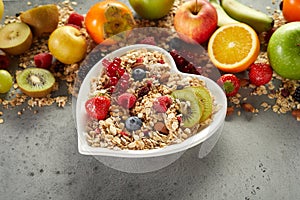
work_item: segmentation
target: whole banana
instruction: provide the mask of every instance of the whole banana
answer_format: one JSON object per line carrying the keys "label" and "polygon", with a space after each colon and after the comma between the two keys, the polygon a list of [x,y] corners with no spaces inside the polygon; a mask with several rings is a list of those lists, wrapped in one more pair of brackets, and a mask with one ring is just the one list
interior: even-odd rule
{"label": "whole banana", "polygon": [[221,0],[221,4],[223,8],[229,16],[241,22],[243,22],[249,25],[253,28],[259,33],[264,32],[269,30],[273,27],[274,23],[274,22],[273,18],[262,12],[249,7],[235,0]]}
{"label": "whole banana", "polygon": [[215,8],[217,12],[218,18],[218,25],[219,27],[227,24],[234,23],[239,23],[238,21],[230,17],[224,10],[218,2],[217,0],[210,0],[210,2]]}

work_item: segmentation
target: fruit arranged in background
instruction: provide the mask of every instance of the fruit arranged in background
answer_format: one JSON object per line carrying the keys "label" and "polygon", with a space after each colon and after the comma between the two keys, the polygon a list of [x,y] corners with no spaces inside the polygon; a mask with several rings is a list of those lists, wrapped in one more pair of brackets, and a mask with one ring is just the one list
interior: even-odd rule
{"label": "fruit arranged in background", "polygon": [[226,96],[230,97],[231,96],[235,96],[238,92],[240,88],[240,82],[238,78],[233,74],[223,74],[217,81],[217,83],[224,89]]}
{"label": "fruit arranged in background", "polygon": [[57,28],[55,31],[54,30],[51,34],[48,41],[48,46],[51,53],[56,59],[65,64],[70,64],[75,63],[80,61],[85,57],[87,50],[87,43],[85,38],[78,29],[75,28],[71,26],[65,26]]}
{"label": "fruit arranged in background", "polygon": [[218,18],[216,9],[206,0],[193,0],[186,2],[181,5],[176,12],[174,19],[174,26],[175,30],[179,33],[180,37],[184,40],[191,43],[195,43],[196,42],[200,44],[206,42],[215,30],[217,28]]}
{"label": "fruit arranged in background", "polygon": [[192,90],[196,95],[203,106],[204,107],[202,115],[200,119],[200,122],[202,122],[208,119],[212,115],[213,107],[213,100],[211,95],[209,91],[205,87],[201,86],[196,86],[187,88],[188,90]]}
{"label": "fruit arranged in background", "polygon": [[21,13],[20,16],[21,21],[27,24],[32,28],[34,36],[40,37],[43,33],[51,33],[57,28],[59,20],[59,12],[58,7],[54,4],[49,4],[47,5],[43,5],[33,8]]}
{"label": "fruit arranged in background", "polygon": [[16,23],[11,23],[6,25],[0,29],[0,49],[1,49],[7,53],[13,55],[18,55],[23,53],[30,48],[30,47],[32,43],[33,39],[32,33],[30,28],[27,24],[23,23],[15,22]]}
{"label": "fruit arranged in background", "polygon": [[9,66],[10,62],[9,58],[6,53],[1,50],[0,51],[0,69],[7,69]]}
{"label": "fruit arranged in background", "polygon": [[132,7],[138,15],[145,19],[152,19],[150,20],[162,18],[163,16],[167,15],[171,8],[172,8],[174,1],[175,0],[154,0],[156,1],[150,0],[129,0],[129,2]]}
{"label": "fruit arranged in background", "polygon": [[7,71],[3,69],[0,69],[0,93],[7,93],[9,91],[13,84],[13,80],[11,74]]}
{"label": "fruit arranged in background", "polygon": [[110,106],[110,99],[106,96],[97,96],[87,100],[85,104],[85,108],[87,113],[91,118],[99,120],[103,120],[106,119]]}
{"label": "fruit arranged in background", "polygon": [[269,64],[263,63],[253,63],[249,68],[249,72],[248,74],[250,82],[251,83],[257,86],[263,85],[268,83],[272,78],[273,71]]}
{"label": "fruit arranged in background", "polygon": [[260,50],[260,43],[257,35],[254,29],[252,29],[249,25],[242,23],[231,24],[225,25],[219,28],[214,32],[209,41],[208,46],[208,54],[211,60],[216,67],[225,72],[235,73],[243,71],[247,69],[257,58],[259,54]]}
{"label": "fruit arranged in background", "polygon": [[21,72],[17,74],[16,80],[19,87],[22,92],[31,97],[44,97],[48,95],[52,90],[55,83],[55,79],[52,73],[49,71],[45,69],[39,68],[27,68]]}
{"label": "fruit arranged in background", "polygon": [[4,5],[2,0],[0,0],[0,21],[1,21],[4,11]]}
{"label": "fruit arranged in background", "polygon": [[283,0],[282,7],[282,13],[286,21],[287,20],[288,22],[299,21],[300,21],[300,1],[298,0]]}
{"label": "fruit arranged in background", "polygon": [[74,12],[72,13],[71,13],[67,21],[67,25],[74,25],[78,27],[78,28],[82,28],[83,26],[84,20],[84,16],[79,14],[79,13]]}
{"label": "fruit arranged in background", "polygon": [[34,56],[34,60],[35,66],[39,68],[43,68],[48,69],[52,65],[52,61],[53,57],[51,54],[47,53],[41,53],[39,54],[38,54]]}
{"label": "fruit arranged in background", "polygon": [[220,4],[218,0],[210,0],[210,2],[215,8],[217,12],[218,18],[218,25],[219,27],[227,24],[234,23],[238,23],[240,22],[236,20],[229,16],[225,11]]}
{"label": "fruit arranged in background", "polygon": [[236,0],[221,0],[221,4],[223,8],[229,16],[237,20],[238,21],[245,23],[249,25],[255,30],[260,33],[263,32],[270,30],[273,26],[274,22],[273,18],[262,12],[248,6],[247,6]]}
{"label": "fruit arranged in background", "polygon": [[272,35],[269,41],[267,51],[270,64],[274,71],[278,74],[284,78],[300,80],[300,36],[299,38],[300,32],[300,22],[290,22],[278,28]]}
{"label": "fruit arranged in background", "polygon": [[[118,1],[114,0],[105,0],[107,1],[102,1],[93,5],[89,10],[86,15],[85,24],[87,31],[93,40],[97,43],[102,43],[106,38],[105,44],[114,44],[118,38],[117,37],[126,37],[126,35],[119,34],[119,33],[133,29],[135,25],[135,21],[133,17],[130,9],[124,4]],[[113,40],[111,37],[117,34],[119,36],[115,36]],[[125,39],[121,38],[119,39]]]}
{"label": "fruit arranged in background", "polygon": [[188,128],[192,127],[198,123],[200,122],[201,117],[203,113],[203,106],[194,92],[190,90],[184,89],[180,90],[176,90],[171,93],[174,99],[178,99],[182,102],[189,102],[190,107],[180,106],[180,112],[182,115],[182,117],[183,127],[187,127]]}

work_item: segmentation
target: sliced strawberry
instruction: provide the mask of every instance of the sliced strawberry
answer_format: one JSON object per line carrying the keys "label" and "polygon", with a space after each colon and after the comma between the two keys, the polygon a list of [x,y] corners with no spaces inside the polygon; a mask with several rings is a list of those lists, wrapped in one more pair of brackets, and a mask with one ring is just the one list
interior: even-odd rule
{"label": "sliced strawberry", "polygon": [[162,96],[157,98],[156,99],[153,103],[153,108],[156,112],[161,113],[165,113],[172,103],[172,99],[170,97],[166,96]]}
{"label": "sliced strawberry", "polygon": [[110,100],[108,97],[104,96],[96,96],[98,97],[94,97],[86,101],[85,106],[86,111],[88,115],[92,118],[99,120],[103,120],[106,119],[110,106]]}
{"label": "sliced strawberry", "polygon": [[44,68],[46,69],[50,68],[50,67],[52,63],[53,56],[51,54],[47,53],[41,53],[34,56],[34,62],[36,66],[36,67],[40,68]]}
{"label": "sliced strawberry", "polygon": [[240,82],[238,78],[233,74],[223,74],[217,81],[217,82],[224,90],[226,94],[226,96],[234,96],[238,93],[240,86]]}
{"label": "sliced strawberry", "polygon": [[263,85],[267,83],[272,79],[273,71],[269,64],[261,63],[253,63],[249,68],[249,74],[248,72],[249,79],[251,83],[257,86]]}
{"label": "sliced strawberry", "polygon": [[118,98],[118,104],[123,107],[128,109],[132,108],[135,104],[136,100],[136,96],[134,94],[128,93],[125,93],[121,94]]}
{"label": "sliced strawberry", "polygon": [[81,15],[75,12],[71,13],[68,19],[68,20],[67,24],[71,24],[79,27],[82,28],[84,19],[84,16]]}

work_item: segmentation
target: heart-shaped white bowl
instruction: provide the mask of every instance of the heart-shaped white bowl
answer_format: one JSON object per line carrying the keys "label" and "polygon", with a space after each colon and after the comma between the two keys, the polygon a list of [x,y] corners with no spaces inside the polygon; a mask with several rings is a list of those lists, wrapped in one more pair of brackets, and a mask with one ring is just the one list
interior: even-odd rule
{"label": "heart-shaped white bowl", "polygon": [[[206,77],[198,75],[187,74],[179,72],[173,59],[167,51],[157,46],[141,44],[135,44],[137,45],[132,45],[121,48],[109,54],[103,58],[96,64],[93,66],[86,76],[81,85],[76,102],[76,121],[78,136],[78,148],[80,153],[86,155],[91,155],[93,156],[108,166],[123,171],[135,173],[154,171],[168,165],[177,159],[188,149],[205,142],[210,138],[214,138],[203,152],[206,154],[210,151],[217,141],[219,137],[211,137],[216,133],[220,133],[223,126],[226,114],[227,104],[227,100],[223,90],[212,80]],[[85,110],[85,103],[89,98],[91,79],[100,75],[103,69],[102,64],[102,59],[109,58],[119,57],[134,49],[146,49],[150,51],[157,51],[163,53],[171,66],[171,72],[181,74],[183,77],[188,76],[192,76],[204,81],[205,81],[207,88],[209,89],[215,100],[215,104],[218,106],[218,110],[213,114],[213,119],[209,126],[203,129],[198,133],[188,138],[181,143],[169,145],[163,148],[147,150],[113,150],[108,148],[94,147],[89,146],[86,140],[86,128],[88,116]]]}

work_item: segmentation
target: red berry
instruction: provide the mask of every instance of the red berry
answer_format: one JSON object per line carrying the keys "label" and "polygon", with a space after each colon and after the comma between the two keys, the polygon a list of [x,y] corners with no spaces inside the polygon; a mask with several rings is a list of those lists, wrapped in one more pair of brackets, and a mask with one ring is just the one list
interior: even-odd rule
{"label": "red berry", "polygon": [[86,101],[85,106],[86,111],[89,116],[95,119],[100,120],[106,119],[110,106],[110,100],[108,97],[104,96],[96,96],[98,97],[94,97]]}
{"label": "red berry", "polygon": [[46,69],[50,68],[50,67],[52,63],[53,56],[51,54],[47,53],[41,53],[34,56],[34,62],[36,66],[36,67],[40,68],[44,68]]}
{"label": "red berry", "polygon": [[161,113],[165,113],[172,103],[172,99],[170,97],[166,96],[162,96],[157,98],[156,99],[153,104],[153,108],[156,112]]}
{"label": "red berry", "polygon": [[67,25],[68,24],[70,24],[75,25],[81,28],[82,28],[82,25],[84,20],[84,16],[81,15],[75,12],[71,13],[68,19]]}
{"label": "red berry", "polygon": [[3,52],[3,54],[1,54],[1,49],[0,51],[0,69],[7,69],[9,67],[10,61],[7,55]]}
{"label": "red berry", "polygon": [[122,77],[124,75],[125,71],[125,69],[123,68],[119,68],[118,67],[117,72],[118,77]]}
{"label": "red berry", "polygon": [[224,90],[226,94],[226,96],[234,96],[238,93],[240,86],[240,82],[238,78],[233,74],[223,74],[217,81],[217,82]]}
{"label": "red berry", "polygon": [[158,61],[158,63],[163,64],[166,62],[162,59]]}
{"label": "red berry", "polygon": [[116,74],[118,68],[115,63],[111,63],[106,69],[107,75],[110,77],[114,77],[118,74]]}
{"label": "red berry", "polygon": [[118,98],[118,104],[123,107],[129,109],[133,107],[136,101],[136,96],[130,93],[125,93],[121,94]]}
{"label": "red berry", "polygon": [[119,67],[122,61],[119,57],[115,57],[117,58],[114,58],[113,63],[114,63]]}
{"label": "red berry", "polygon": [[140,41],[139,43],[142,44],[156,45],[156,41],[155,41],[154,37],[150,36],[151,37],[147,37]]}
{"label": "red berry", "polygon": [[257,86],[263,85],[269,82],[272,78],[273,71],[269,64],[262,63],[253,63],[249,68],[249,74],[248,72],[249,79],[251,83]]}
{"label": "red berry", "polygon": [[110,77],[109,81],[109,85],[111,86],[115,86],[118,82],[120,80],[116,77]]}

